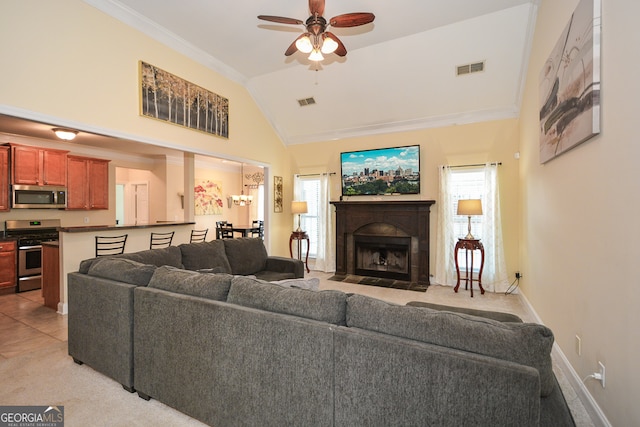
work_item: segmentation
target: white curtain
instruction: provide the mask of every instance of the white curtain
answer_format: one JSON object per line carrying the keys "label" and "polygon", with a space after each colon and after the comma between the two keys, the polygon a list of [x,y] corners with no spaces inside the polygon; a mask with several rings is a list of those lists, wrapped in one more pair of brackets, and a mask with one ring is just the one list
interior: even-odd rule
{"label": "white curtain", "polygon": [[503,292],[507,290],[509,286],[506,268],[502,235],[498,178],[498,164],[485,164],[485,186],[482,203],[483,205],[483,217],[482,240],[485,251],[484,269],[482,279],[483,287],[487,290],[494,292]]}
{"label": "white curtain", "polygon": [[434,282],[443,285],[455,286],[456,280],[456,275],[454,253],[456,238],[454,234],[453,222],[452,219],[456,212],[453,212],[454,200],[450,183],[451,177],[451,169],[447,166],[441,166],[439,176],[440,185],[439,190],[439,202],[436,203],[437,209],[436,256]]}
{"label": "white curtain", "polygon": [[[333,215],[330,203],[330,174],[326,173],[321,173],[319,177],[318,206],[318,232],[316,254],[314,269],[325,272],[335,272],[335,256],[333,222]],[[294,200],[305,200],[301,183],[301,179],[298,175],[294,175]],[[294,230],[297,226],[297,218],[294,218]]]}
{"label": "white curtain", "polygon": [[[494,292],[505,292],[509,285],[506,270],[502,237],[497,164],[486,164],[484,168],[484,188],[481,196],[483,209],[483,225],[480,238],[485,251],[482,279],[483,289]],[[434,282],[443,285],[454,286],[457,280],[455,268],[454,250],[457,237],[454,232],[453,224],[455,195],[451,183],[451,168],[443,165],[440,169],[440,184],[438,210],[436,242],[436,260]]]}
{"label": "white curtain", "polygon": [[318,227],[319,233],[316,262],[315,263],[315,269],[324,272],[335,272],[335,252],[334,243],[333,216],[330,201],[330,175],[327,173],[322,173],[320,179],[319,206],[318,210],[319,222]]}

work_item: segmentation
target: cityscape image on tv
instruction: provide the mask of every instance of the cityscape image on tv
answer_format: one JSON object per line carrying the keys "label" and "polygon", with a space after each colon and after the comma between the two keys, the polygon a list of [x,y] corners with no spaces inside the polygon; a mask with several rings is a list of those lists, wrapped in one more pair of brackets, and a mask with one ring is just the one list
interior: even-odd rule
{"label": "cityscape image on tv", "polygon": [[420,194],[420,157],[419,146],[400,147],[348,152],[341,153],[342,192],[343,196],[362,195],[403,194]]}

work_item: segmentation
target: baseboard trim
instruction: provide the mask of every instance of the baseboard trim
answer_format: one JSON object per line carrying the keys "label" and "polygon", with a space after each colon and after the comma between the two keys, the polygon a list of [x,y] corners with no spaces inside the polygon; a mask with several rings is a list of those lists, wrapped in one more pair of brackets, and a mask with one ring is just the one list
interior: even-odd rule
{"label": "baseboard trim", "polygon": [[[552,356],[557,365],[557,368],[560,369],[569,383],[573,388],[577,397],[580,401],[596,427],[613,427],[599,406],[584,384],[580,377],[572,366],[556,341],[553,346],[552,351]],[[544,324],[539,316],[529,301],[523,293],[518,293],[518,296],[521,300],[525,308],[529,313],[535,319],[537,323]]]}
{"label": "baseboard trim", "polygon": [[63,315],[67,315],[68,313],[68,307],[67,303],[59,302],[58,305],[57,313]]}

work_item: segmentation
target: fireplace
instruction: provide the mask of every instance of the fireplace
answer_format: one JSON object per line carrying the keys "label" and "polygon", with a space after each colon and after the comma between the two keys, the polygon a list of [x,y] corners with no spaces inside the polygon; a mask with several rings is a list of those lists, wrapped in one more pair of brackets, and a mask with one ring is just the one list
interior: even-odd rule
{"label": "fireplace", "polygon": [[370,202],[330,202],[336,207],[336,275],[345,275],[349,274],[399,280],[429,285],[429,219],[430,207],[435,201],[408,201],[388,202],[372,201]]}
{"label": "fireplace", "polygon": [[354,235],[355,257],[355,275],[370,276],[409,281],[411,280],[410,270],[411,248],[411,238],[407,237],[365,236]]}

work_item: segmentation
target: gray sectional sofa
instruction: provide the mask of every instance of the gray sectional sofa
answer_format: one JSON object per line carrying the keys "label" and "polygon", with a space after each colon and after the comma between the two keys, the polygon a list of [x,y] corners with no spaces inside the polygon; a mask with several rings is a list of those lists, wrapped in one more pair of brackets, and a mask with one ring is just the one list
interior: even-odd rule
{"label": "gray sectional sofa", "polygon": [[369,297],[332,290],[319,291],[301,288],[309,282],[299,277],[274,283],[247,276],[191,271],[170,265],[158,266],[124,258],[94,260],[80,272],[69,273],[69,354],[78,362],[84,362],[146,398],[153,398],[213,426],[558,426],[575,425],[551,368],[550,352],[554,337],[549,329],[541,325],[520,322],[508,317],[506,321],[447,310],[443,307],[399,306]]}

